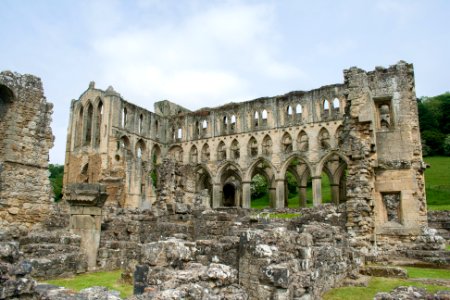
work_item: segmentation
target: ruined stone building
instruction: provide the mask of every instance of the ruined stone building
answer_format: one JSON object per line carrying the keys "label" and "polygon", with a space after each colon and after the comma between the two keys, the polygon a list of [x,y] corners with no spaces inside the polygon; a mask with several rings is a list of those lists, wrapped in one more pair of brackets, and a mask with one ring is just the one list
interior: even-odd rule
{"label": "ruined stone building", "polygon": [[172,195],[167,201],[193,203],[198,195],[202,195],[202,203],[211,207],[232,206],[251,207],[250,188],[252,178],[256,173],[264,176],[268,182],[271,207],[282,208],[287,202],[286,173],[291,172],[297,180],[300,205],[306,205],[306,188],[308,179],[312,180],[314,206],[321,204],[321,173],[326,173],[329,178],[334,203],[348,202],[349,214],[348,229],[370,235],[376,226],[378,233],[400,232],[406,234],[418,231],[419,226],[427,221],[420,136],[412,65],[402,62],[386,69],[381,67],[369,72],[354,67],[344,71],[344,83],[325,86],[314,90],[292,92],[279,96],[262,98],[240,103],[230,103],[223,106],[190,111],[169,101],[155,102],[155,112],[133,105],[110,87],[106,91],[98,89],[92,82],[79,99],[72,101],[65,168],[65,185],[98,183],[106,187],[106,206],[144,209],[152,207],[158,197],[158,167],[166,160],[178,162],[178,171],[172,174]]}
{"label": "ruined stone building", "polygon": [[[133,281],[135,294],[145,293],[136,299],[320,299],[324,292],[343,283],[348,277],[357,278],[366,261],[386,261],[400,255],[442,263],[450,262],[449,253],[443,250],[444,240],[428,227],[420,137],[412,64],[401,62],[388,68],[379,67],[369,72],[354,67],[344,71],[344,82],[305,92],[300,91],[278,96],[191,111],[168,101],[156,102],[154,113],[127,102],[111,87],[104,91],[96,88],[93,82],[78,100],[72,101],[67,140],[64,182],[64,201],[52,203],[47,169],[48,151],[54,141],[50,128],[52,105],[46,102],[40,81],[37,77],[8,72],[0,74],[0,299],[92,299],[89,295],[70,295],[71,291],[37,288],[31,276],[46,279],[95,270],[122,270],[122,277]],[[299,206],[306,206],[306,185],[312,181],[314,207],[293,210],[297,217],[286,220],[260,218],[260,211],[251,211],[251,180],[257,174],[266,178],[271,207],[281,210],[287,204],[287,173],[296,178],[299,194]],[[322,205],[322,173],[329,177],[333,204]],[[446,234],[448,212],[430,218]]]}
{"label": "ruined stone building", "polygon": [[6,71],[0,73],[0,227],[8,223],[20,223],[28,227],[43,221],[48,214],[51,203],[51,189],[48,177],[48,160],[49,150],[53,145],[53,137],[50,125],[53,105],[47,102],[43,92],[42,81],[33,75],[22,75]]}

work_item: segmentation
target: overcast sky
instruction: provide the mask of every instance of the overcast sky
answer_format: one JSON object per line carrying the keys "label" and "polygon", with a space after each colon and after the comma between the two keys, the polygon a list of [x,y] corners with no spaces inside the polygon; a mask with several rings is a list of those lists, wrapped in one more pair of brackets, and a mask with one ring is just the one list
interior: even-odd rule
{"label": "overcast sky", "polygon": [[450,90],[450,1],[381,0],[377,1],[319,1],[226,1],[138,0],[134,1],[96,0],[0,0],[0,69],[33,74],[42,78],[46,97],[54,106],[52,126],[56,144],[50,153],[50,162],[64,163],[66,133],[71,99],[77,99],[88,87],[90,81],[95,81],[98,88],[105,89],[111,84],[126,100],[153,111],[153,102],[168,99],[193,110],[203,107],[282,94],[294,90],[309,90],[325,85],[343,82],[342,70],[355,65],[368,71],[377,66],[389,66],[401,60],[413,63],[415,68],[417,96],[433,96]]}

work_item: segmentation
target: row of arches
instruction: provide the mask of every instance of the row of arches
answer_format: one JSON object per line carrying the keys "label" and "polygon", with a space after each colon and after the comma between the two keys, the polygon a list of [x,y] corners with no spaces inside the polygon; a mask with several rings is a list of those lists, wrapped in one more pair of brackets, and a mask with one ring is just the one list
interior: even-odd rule
{"label": "row of arches", "polygon": [[[307,152],[310,148],[310,137],[303,129],[297,136],[295,142],[291,134],[287,132],[282,135],[280,146],[281,153],[288,154],[294,151]],[[267,133],[260,144],[255,137],[251,136],[244,149],[247,153],[247,157],[251,158],[255,158],[259,155],[267,156],[271,156],[274,150],[272,137]],[[242,147],[237,139],[234,139],[229,146],[229,151],[227,151],[227,146],[223,140],[219,142],[216,149],[215,160],[220,161],[230,160],[237,161],[241,156]],[[332,141],[329,131],[324,126],[319,132],[317,139],[317,143],[319,150],[327,150],[333,148],[333,142],[336,149],[342,146],[342,127],[338,127],[335,133],[334,142]],[[196,145],[192,145],[189,150],[188,163],[207,162],[211,160],[211,150],[207,141],[199,149]],[[184,151],[181,146],[177,145],[169,149],[169,157],[183,163]]]}
{"label": "row of arches", "polygon": [[[124,129],[131,129],[140,135],[149,135],[150,132],[153,131],[153,137],[158,139],[160,135],[160,122],[156,119],[147,121],[148,116],[144,115],[144,113],[140,113],[136,116],[137,118],[137,125],[132,126],[132,122],[130,119],[130,113],[128,107],[123,107],[120,113],[120,126]],[[145,126],[147,122],[149,126]],[[134,116],[132,113],[132,117]]]}
{"label": "row of arches", "polygon": [[91,146],[92,147],[99,147],[101,139],[101,128],[103,117],[104,109],[103,102],[99,97],[94,101],[89,100],[83,105],[79,105],[77,112],[75,131],[75,147]]}
{"label": "row of arches", "polygon": [[[214,177],[205,164],[197,165],[197,180],[200,180],[197,187],[197,193],[205,188],[212,197],[211,207],[228,206],[261,207],[261,201],[254,203],[253,194],[253,182],[256,177],[262,178],[265,183],[264,188],[266,206],[277,208],[291,206],[304,207],[309,203],[313,205],[320,205],[324,200],[337,204],[346,201],[346,179],[347,159],[341,154],[335,151],[325,157],[317,164],[311,164],[304,157],[297,155],[292,155],[278,169],[266,158],[260,157],[256,160],[244,171],[238,164],[231,162],[225,162],[218,170]],[[290,191],[292,184],[296,190],[296,200],[290,199]],[[329,197],[323,197],[322,190],[327,190]]]}

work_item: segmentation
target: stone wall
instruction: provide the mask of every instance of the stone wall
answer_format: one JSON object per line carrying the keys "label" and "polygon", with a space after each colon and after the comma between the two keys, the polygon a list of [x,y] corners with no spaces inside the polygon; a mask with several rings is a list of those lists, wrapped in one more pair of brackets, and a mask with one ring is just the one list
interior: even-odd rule
{"label": "stone wall", "polygon": [[41,222],[48,216],[52,198],[50,185],[48,177],[48,168],[49,150],[53,144],[53,138],[50,126],[52,110],[52,104],[47,102],[44,94],[41,79],[31,75],[23,75],[6,71],[0,73],[0,226],[8,226],[14,223],[27,227]]}
{"label": "stone wall", "polygon": [[450,211],[428,211],[428,223],[429,227],[436,229],[438,234],[448,241],[450,241]]}

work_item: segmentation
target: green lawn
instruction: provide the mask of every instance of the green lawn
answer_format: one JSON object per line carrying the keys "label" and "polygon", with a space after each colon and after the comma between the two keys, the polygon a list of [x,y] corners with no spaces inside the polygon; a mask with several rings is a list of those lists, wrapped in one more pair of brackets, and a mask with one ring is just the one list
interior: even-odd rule
{"label": "green lawn", "polygon": [[[429,210],[450,210],[450,157],[424,157],[425,162],[431,166],[425,173],[426,186],[427,204]],[[325,174],[322,174],[322,195],[323,203],[327,203],[331,202],[331,191],[328,178]],[[269,207],[269,201],[267,194],[258,199],[252,199],[250,207],[260,209]],[[288,207],[293,208],[299,207],[298,193],[289,193]],[[312,189],[309,183],[307,190],[307,206],[312,207]]]}
{"label": "green lawn", "polygon": [[47,280],[46,283],[64,287],[70,289],[77,291],[90,287],[95,286],[103,286],[109,289],[119,291],[122,298],[130,297],[133,293],[133,286],[129,284],[125,284],[121,282],[121,270],[116,270],[118,271],[88,273],[79,275],[69,278],[56,279],[52,280]]}
{"label": "green lawn", "polygon": [[[448,287],[437,285],[430,285],[404,279],[373,277],[369,283],[369,287],[345,287],[333,289],[326,293],[323,299],[328,300],[346,299],[351,300],[356,300],[373,299],[373,298],[377,292],[388,292],[399,286],[413,286],[425,288],[430,292],[435,292],[441,290],[450,290],[450,287]],[[449,270],[412,267],[404,267],[408,272],[409,278],[419,278],[442,279],[450,279],[450,274]]]}
{"label": "green lawn", "polygon": [[426,191],[428,208],[430,210],[450,210],[450,157],[425,157],[424,161],[431,166],[430,168],[425,171]]}

